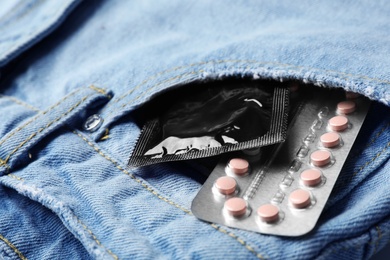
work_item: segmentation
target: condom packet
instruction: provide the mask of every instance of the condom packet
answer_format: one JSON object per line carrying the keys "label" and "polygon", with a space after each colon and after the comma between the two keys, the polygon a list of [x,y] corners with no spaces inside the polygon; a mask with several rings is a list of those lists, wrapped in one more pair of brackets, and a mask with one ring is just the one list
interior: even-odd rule
{"label": "condom packet", "polygon": [[164,162],[202,158],[229,152],[261,147],[285,141],[287,125],[289,98],[289,89],[280,86],[282,84],[269,81],[258,81],[246,79],[231,79],[222,81],[205,83],[195,83],[190,86],[184,87],[165,93],[143,109],[141,115],[150,118],[145,124],[128,163],[131,168]]}

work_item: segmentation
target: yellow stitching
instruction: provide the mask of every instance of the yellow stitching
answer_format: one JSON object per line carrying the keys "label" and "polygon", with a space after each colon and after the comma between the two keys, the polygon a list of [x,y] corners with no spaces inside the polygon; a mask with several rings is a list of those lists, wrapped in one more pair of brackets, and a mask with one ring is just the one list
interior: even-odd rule
{"label": "yellow stitching", "polygon": [[1,98],[5,98],[8,99],[13,102],[19,105],[25,106],[24,107],[34,111],[39,112],[39,110],[30,105],[19,100],[13,97],[9,96],[0,95]]}
{"label": "yellow stitching", "polygon": [[96,91],[101,94],[105,95],[106,97],[110,99],[112,98],[111,95],[108,95],[105,89],[99,88],[93,85],[89,86],[89,88],[90,88],[95,91]]}
{"label": "yellow stitching", "polygon": [[76,219],[86,231],[90,234],[93,239],[99,246],[104,248],[114,259],[118,260],[119,258],[118,256],[109,249],[106,248],[98,239],[90,229],[83,223],[82,222],[75,214],[74,216]]}
{"label": "yellow stitching", "polygon": [[38,133],[39,132],[40,132],[42,128],[41,127],[38,131],[38,132],[32,134],[25,140],[18,145],[5,159],[4,162],[7,164],[9,160],[11,155],[12,155],[17,151],[26,143],[35,137]]}
{"label": "yellow stitching", "polygon": [[49,110],[44,111],[36,116],[34,118],[23,125],[19,127],[8,135],[7,137],[0,141],[0,145],[1,145],[10,138],[17,133],[27,126],[31,123],[38,119],[40,116],[44,115],[49,112],[60,104],[67,99],[75,94],[81,90],[79,89],[75,91],[62,99],[48,109]]}
{"label": "yellow stitching", "polygon": [[38,131],[30,135],[27,139],[22,142],[7,156],[3,162],[4,162],[6,165],[13,154],[14,154],[22,147],[40,133],[44,130],[51,126],[54,123],[58,121],[65,116],[71,112],[76,108],[90,96],[92,95],[90,95],[83,97],[81,100],[70,108],[64,113],[52,121],[48,123],[45,127],[41,128],[38,129]]}
{"label": "yellow stitching", "polygon": [[[346,73],[338,71],[330,70],[319,69],[315,68],[300,66],[288,64],[284,64],[276,62],[261,62],[253,60],[220,60],[218,61],[209,61],[190,64],[177,67],[165,70],[154,75],[148,78],[132,89],[109,104],[107,104],[106,109],[112,105],[118,102],[124,98],[129,95],[137,89],[145,84],[149,81],[161,75],[165,74],[169,72],[173,72],[183,68],[189,68],[194,66],[207,64],[210,63],[220,64],[221,63],[231,63],[229,62],[236,63],[243,62],[257,64],[275,64],[280,66],[305,69],[314,69],[320,71],[330,72],[339,74],[339,76],[343,75],[346,77],[354,77],[368,79],[368,80],[380,82],[390,84],[390,81],[387,81],[374,78],[370,78],[365,76]],[[250,68],[249,66],[246,68]]]}
{"label": "yellow stitching", "polygon": [[[187,214],[192,216],[193,215],[191,211],[164,197],[160,195],[154,190],[126,170],[118,164],[115,160],[103,153],[103,152],[87,139],[79,133],[75,131],[73,131],[73,133],[80,137],[83,140],[90,146],[100,155],[104,158],[109,161],[118,169],[135,181],[141,185],[147,190],[149,191],[158,198],[172,205],[181,210]],[[262,259],[264,258],[258,253],[243,240],[239,238],[234,234],[230,232],[229,233],[221,228],[214,224],[210,224],[211,226],[222,233],[227,234],[238,241],[241,244],[248,250],[259,258]]]}
{"label": "yellow stitching", "polygon": [[13,245],[10,241],[0,234],[0,240],[1,240],[7,244],[19,257],[19,258],[23,260],[27,260],[27,258],[17,249],[15,245]]}
{"label": "yellow stitching", "polygon": [[5,161],[0,158],[0,166],[4,166],[6,169],[6,170],[7,175],[10,171],[10,167]]}
{"label": "yellow stitching", "polygon": [[358,171],[354,172],[354,176],[358,174],[360,172],[367,166],[371,163],[375,161],[390,145],[390,142],[388,142],[386,146],[371,159],[364,164],[364,165],[360,167]]}
{"label": "yellow stitching", "polygon": [[24,181],[24,179],[15,175],[10,173],[11,174],[6,175],[20,181]]}
{"label": "yellow stitching", "polygon": [[102,141],[109,139],[111,137],[108,135],[106,135],[101,138],[99,139]]}
{"label": "yellow stitching", "polygon": [[105,130],[104,137],[103,135],[100,139],[101,141],[106,140],[110,138],[109,134],[109,130],[107,127]]}

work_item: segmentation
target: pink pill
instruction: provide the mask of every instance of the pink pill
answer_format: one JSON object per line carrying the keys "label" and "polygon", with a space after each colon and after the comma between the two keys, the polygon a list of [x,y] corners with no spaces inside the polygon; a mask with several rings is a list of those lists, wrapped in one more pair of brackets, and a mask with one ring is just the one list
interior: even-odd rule
{"label": "pink pill", "polygon": [[313,152],[310,157],[313,164],[313,165],[321,167],[327,165],[331,160],[331,156],[330,152],[329,152],[325,150],[318,150],[314,152]]}
{"label": "pink pill", "polygon": [[248,172],[249,164],[247,160],[239,158],[234,158],[229,161],[228,167],[237,175],[243,175]]}
{"label": "pink pill", "polygon": [[234,197],[236,198],[231,198],[226,201],[224,205],[225,210],[231,215],[235,217],[239,217],[245,214],[247,209],[247,205],[245,200],[241,198],[238,198]]}
{"label": "pink pill", "polygon": [[260,219],[264,221],[265,222],[271,223],[277,221],[279,218],[279,208],[274,205],[270,204],[267,204],[260,206],[257,211],[258,216],[259,214]]}
{"label": "pink pill", "polygon": [[321,142],[324,147],[331,148],[339,145],[340,143],[340,138],[339,134],[332,132],[328,132],[330,133],[326,133],[321,136],[320,139]]}
{"label": "pink pill", "polygon": [[304,171],[303,171],[300,176],[301,179],[304,184],[308,186],[315,186],[321,183],[321,173],[319,170],[315,169],[309,169]]}
{"label": "pink pill", "polygon": [[215,187],[221,194],[228,195],[234,193],[237,185],[235,179],[231,177],[227,176],[223,176],[223,177],[218,178],[215,183]]}
{"label": "pink pill", "polygon": [[301,209],[304,208],[308,207],[311,203],[310,193],[308,191],[301,189],[297,189],[290,194],[289,199],[290,202],[293,207]]}
{"label": "pink pill", "polygon": [[343,102],[339,102],[337,106],[337,111],[341,114],[349,114],[355,111],[356,107],[356,103],[352,101],[341,101]]}
{"label": "pink pill", "polygon": [[335,131],[342,131],[348,128],[348,119],[344,116],[335,116],[330,119],[328,123],[329,123],[330,128]]}

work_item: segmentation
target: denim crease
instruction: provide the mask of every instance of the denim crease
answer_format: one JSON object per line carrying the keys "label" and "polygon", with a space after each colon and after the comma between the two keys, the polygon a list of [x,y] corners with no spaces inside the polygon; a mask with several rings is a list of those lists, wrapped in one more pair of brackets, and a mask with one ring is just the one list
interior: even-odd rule
{"label": "denim crease", "polygon": [[[242,1],[122,1],[118,0],[74,1],[0,1],[0,10],[10,9],[0,13],[0,100],[0,257],[6,259],[295,259],[367,259],[390,242],[390,192],[388,188],[390,172],[390,87],[390,60],[386,58],[390,52],[389,19],[390,5],[385,1],[300,1],[296,2]],[[195,82],[220,81],[230,77],[288,82],[297,81],[312,88],[341,88],[359,93],[373,100],[370,111],[320,219],[313,231],[301,237],[285,237],[265,235],[201,221],[195,218],[190,211],[191,202],[201,187],[200,181],[207,172],[198,161],[167,163],[134,169],[127,168],[127,162],[141,131],[133,113],[159,94]],[[104,121],[97,131],[89,132],[82,127],[88,117],[98,113]]]}

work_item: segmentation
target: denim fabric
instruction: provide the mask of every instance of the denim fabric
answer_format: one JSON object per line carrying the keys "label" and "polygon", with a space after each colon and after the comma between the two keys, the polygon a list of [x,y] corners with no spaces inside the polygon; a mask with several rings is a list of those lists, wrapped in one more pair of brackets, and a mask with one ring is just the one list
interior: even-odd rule
{"label": "denim fabric", "polygon": [[[0,65],[2,69],[0,107],[1,118],[0,125],[0,255],[6,259],[96,258],[101,259],[249,259],[253,258],[292,259],[330,258],[367,259],[390,241],[390,193],[388,188],[390,175],[390,107],[390,61],[387,57],[390,51],[390,5],[385,1],[204,1],[84,1],[68,15],[78,1],[44,1],[34,8],[35,1],[19,1],[23,7],[11,9],[18,4],[0,1]],[[129,170],[125,165],[141,130],[134,120],[131,112],[162,91],[184,85],[190,82],[220,80],[228,76],[261,78],[282,81],[296,80],[314,87],[340,87],[360,93],[374,100],[371,110],[328,203],[315,229],[305,236],[294,238],[272,236],[234,229],[198,220],[189,211],[191,202],[201,185],[199,176],[208,173],[197,161],[164,164]],[[103,125],[94,133],[81,128],[87,117],[98,112],[104,120]]]}
{"label": "denim fabric", "polygon": [[0,66],[3,66],[16,57],[25,50],[43,38],[56,28],[73,8],[78,4],[79,0],[66,0],[60,1],[38,0],[23,1],[7,0],[3,0],[1,4],[0,17]]}

